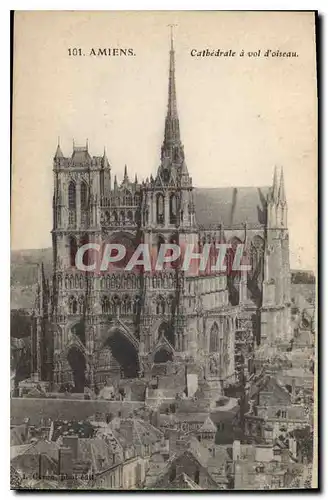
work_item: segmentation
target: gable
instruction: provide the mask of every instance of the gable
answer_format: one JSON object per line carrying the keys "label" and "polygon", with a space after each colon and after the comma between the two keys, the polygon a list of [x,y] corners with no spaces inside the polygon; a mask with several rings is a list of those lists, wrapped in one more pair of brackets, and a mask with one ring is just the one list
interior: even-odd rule
{"label": "gable", "polygon": [[259,406],[265,404],[270,406],[287,405],[291,404],[291,398],[289,393],[287,389],[283,387],[280,383],[274,379],[269,379],[262,387],[258,393],[259,402]]}

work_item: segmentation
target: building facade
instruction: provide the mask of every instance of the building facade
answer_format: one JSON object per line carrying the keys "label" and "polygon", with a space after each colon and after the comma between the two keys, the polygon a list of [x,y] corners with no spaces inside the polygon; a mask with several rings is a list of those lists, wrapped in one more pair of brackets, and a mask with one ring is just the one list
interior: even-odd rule
{"label": "building facade", "polygon": [[[188,169],[181,137],[177,107],[175,72],[175,51],[171,40],[167,110],[163,141],[157,173],[144,181],[131,180],[125,166],[123,181],[119,184],[106,155],[90,156],[88,144],[83,147],[73,146],[72,156],[65,157],[58,143],[53,163],[54,183],[53,210],[53,276],[48,282],[41,268],[32,343],[32,370],[36,379],[48,381],[58,387],[70,383],[76,392],[83,392],[85,387],[100,388],[113,378],[150,377],[155,366],[164,372],[168,362],[197,366],[198,376],[217,387],[233,382],[238,368],[252,369],[251,361],[259,345],[289,340],[291,334],[290,319],[290,281],[287,209],[283,173],[279,180],[276,169],[272,187],[195,189]],[[110,273],[84,272],[75,267],[76,250],[85,243],[121,243],[132,253],[139,243],[147,244],[155,258],[162,243],[192,244],[197,252],[202,252],[205,242],[211,245],[209,265],[192,273],[185,272],[178,263],[159,271],[127,271],[118,266]],[[242,243],[250,261],[252,271],[239,275],[211,271],[210,266],[216,259],[215,247],[217,243],[231,244],[231,253]],[[86,264],[93,256],[85,254]]]}

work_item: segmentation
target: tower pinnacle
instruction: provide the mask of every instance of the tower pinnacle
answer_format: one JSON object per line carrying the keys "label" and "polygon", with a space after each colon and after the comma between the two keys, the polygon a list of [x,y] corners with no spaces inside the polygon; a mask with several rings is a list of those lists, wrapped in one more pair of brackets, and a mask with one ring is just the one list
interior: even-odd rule
{"label": "tower pinnacle", "polygon": [[127,170],[127,165],[125,164],[124,170],[123,183],[128,183],[129,181]]}
{"label": "tower pinnacle", "polygon": [[106,152],[106,148],[104,146],[104,151],[102,159],[102,163],[103,167],[110,167]]}
{"label": "tower pinnacle", "polygon": [[278,198],[279,196],[279,201],[283,206],[286,202],[286,199],[284,182],[284,178],[283,167],[281,169],[280,181],[279,190]]}
{"label": "tower pinnacle", "polygon": [[277,170],[277,166],[275,166],[274,171],[273,181],[272,192],[272,199],[275,204],[278,202],[278,179]]}
{"label": "tower pinnacle", "polygon": [[55,155],[55,159],[61,158],[65,157],[64,156],[61,149],[60,144],[60,137],[58,137],[58,142],[56,151]]}

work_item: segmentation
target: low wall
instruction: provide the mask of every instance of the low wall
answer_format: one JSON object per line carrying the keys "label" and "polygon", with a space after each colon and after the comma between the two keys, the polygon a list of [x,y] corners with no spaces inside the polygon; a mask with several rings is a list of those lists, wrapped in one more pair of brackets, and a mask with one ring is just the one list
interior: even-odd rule
{"label": "low wall", "polygon": [[98,413],[110,413],[117,415],[120,411],[122,416],[126,416],[135,409],[144,406],[144,402],[136,401],[116,401],[94,400],[55,399],[45,398],[11,398],[11,424],[21,424],[27,416],[32,425],[38,425],[41,419],[54,419],[72,420],[70,419],[84,420]]}

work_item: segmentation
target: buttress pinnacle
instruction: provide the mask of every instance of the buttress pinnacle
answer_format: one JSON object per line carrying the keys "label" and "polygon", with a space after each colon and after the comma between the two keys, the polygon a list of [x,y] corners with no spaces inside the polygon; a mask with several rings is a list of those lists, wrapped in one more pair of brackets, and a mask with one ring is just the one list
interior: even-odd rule
{"label": "buttress pinnacle", "polygon": [[279,190],[278,199],[281,204],[285,204],[286,202],[285,188],[284,181],[284,177],[283,168],[282,166],[281,171],[280,179]]}
{"label": "buttress pinnacle", "polygon": [[275,204],[279,203],[278,202],[278,181],[277,166],[275,166],[274,171],[273,181],[272,192],[272,199]]}

